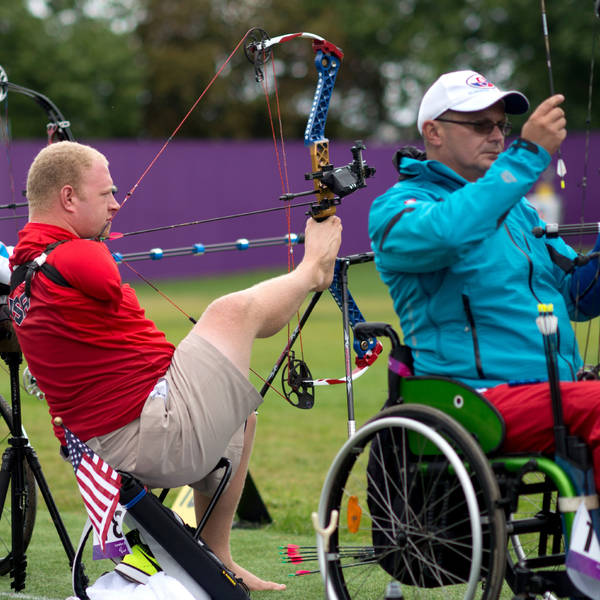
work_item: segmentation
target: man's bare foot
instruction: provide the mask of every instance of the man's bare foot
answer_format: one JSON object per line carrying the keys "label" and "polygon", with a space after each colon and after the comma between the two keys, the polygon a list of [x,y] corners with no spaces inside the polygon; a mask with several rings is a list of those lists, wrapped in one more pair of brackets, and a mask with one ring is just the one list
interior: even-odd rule
{"label": "man's bare foot", "polygon": [[286,585],[264,580],[261,579],[247,570],[233,562],[227,566],[238,578],[242,579],[246,586],[252,591],[266,591],[270,590],[275,591],[282,591],[286,589]]}
{"label": "man's bare foot", "polygon": [[311,270],[311,274],[314,284],[312,290],[321,291],[329,287],[333,278],[336,257],[341,243],[342,224],[340,218],[334,215],[322,222],[318,222],[311,218],[308,219],[305,230],[305,251],[302,266]]}

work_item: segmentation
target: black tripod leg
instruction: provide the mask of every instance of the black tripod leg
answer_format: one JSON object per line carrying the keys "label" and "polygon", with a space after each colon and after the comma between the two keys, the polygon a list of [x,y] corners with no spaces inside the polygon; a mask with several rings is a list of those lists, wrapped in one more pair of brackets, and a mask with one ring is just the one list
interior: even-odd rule
{"label": "black tripod leg", "polygon": [[10,453],[8,461],[10,470],[11,486],[11,524],[12,542],[11,565],[10,575],[12,579],[11,586],[15,591],[22,591],[25,587],[27,561],[25,553],[24,532],[25,508],[27,500],[25,486],[23,455],[24,448],[17,445],[6,450],[5,454]]}
{"label": "black tripod leg", "polygon": [[68,558],[69,564],[72,567],[75,553],[72,543],[65,526],[61,518],[44,476],[35,450],[31,446],[27,446],[25,454],[27,461],[33,473],[40,491],[45,502],[51,517]]}
{"label": "black tripod leg", "polygon": [[10,449],[6,449],[2,456],[2,465],[0,469],[0,518],[3,512],[11,476],[11,454]]}
{"label": "black tripod leg", "polygon": [[26,459],[43,497],[67,556],[69,565],[73,565],[75,551],[47,484],[35,451],[23,434],[21,416],[20,392],[19,383],[19,366],[22,360],[22,354],[12,351],[0,354],[9,367],[11,387],[12,421],[10,447],[6,452],[11,452],[12,461],[10,471],[12,482],[12,503],[13,517],[12,526],[13,570],[16,576],[22,563],[23,581],[25,576],[24,535],[25,484],[24,467]]}
{"label": "black tripod leg", "polygon": [[[11,563],[11,587],[17,591],[24,589],[26,576],[26,565],[24,529],[27,494],[25,483],[24,462],[24,456],[28,441],[22,434],[20,397],[19,392],[19,366],[22,360],[21,354],[12,346],[0,354],[8,366],[10,379],[12,419],[11,436],[8,441],[9,445],[4,454],[2,468],[5,474],[11,481],[11,528],[12,540]],[[4,487],[3,502],[6,497],[7,483],[4,479],[1,483]]]}

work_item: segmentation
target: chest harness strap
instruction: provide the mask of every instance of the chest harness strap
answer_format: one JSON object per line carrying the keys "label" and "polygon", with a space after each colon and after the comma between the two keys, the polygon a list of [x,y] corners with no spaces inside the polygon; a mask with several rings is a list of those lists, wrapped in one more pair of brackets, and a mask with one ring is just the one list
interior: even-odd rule
{"label": "chest harness strap", "polygon": [[25,293],[27,297],[31,297],[31,282],[35,274],[40,271],[49,279],[53,282],[64,287],[72,287],[70,283],[66,280],[56,268],[46,262],[49,254],[59,245],[70,240],[60,240],[49,244],[39,256],[28,262],[14,268],[11,276],[10,287],[11,292],[15,290],[21,283],[25,282]]}

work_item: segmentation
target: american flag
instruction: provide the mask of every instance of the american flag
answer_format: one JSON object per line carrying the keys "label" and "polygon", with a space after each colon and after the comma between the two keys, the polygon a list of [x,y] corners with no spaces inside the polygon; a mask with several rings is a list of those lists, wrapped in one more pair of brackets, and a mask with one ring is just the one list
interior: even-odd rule
{"label": "american flag", "polygon": [[104,552],[108,532],[119,500],[119,492],[121,484],[121,475],[97,455],[74,434],[66,427],[64,427],[65,436],[70,459],[74,469],[77,482],[87,513],[100,541],[101,548]]}

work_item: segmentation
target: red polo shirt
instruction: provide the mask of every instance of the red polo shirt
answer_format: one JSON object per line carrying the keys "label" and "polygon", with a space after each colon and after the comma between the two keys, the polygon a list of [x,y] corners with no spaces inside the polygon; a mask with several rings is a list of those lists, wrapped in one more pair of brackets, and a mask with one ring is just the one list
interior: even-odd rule
{"label": "red polo shirt", "polygon": [[[11,258],[11,267],[28,262],[41,254],[50,243],[68,239],[49,253],[47,262],[55,267],[72,287],[65,287],[55,283],[39,271],[33,278],[29,303],[24,296],[24,282],[10,295],[10,307],[18,340],[31,372],[46,397],[52,417],[60,416],[65,424],[84,441],[92,437],[105,434],[125,425],[139,416],[146,399],[159,377],[166,373],[175,348],[145,315],[132,288],[122,283],[118,267],[104,243],[81,239],[59,227],[29,222],[19,234],[19,241]],[[62,429],[55,429],[56,436],[64,443]]]}

